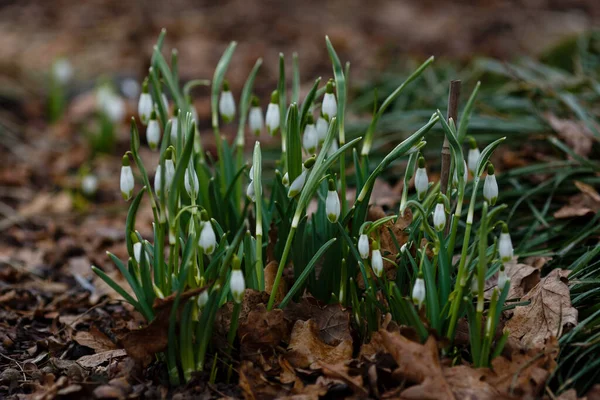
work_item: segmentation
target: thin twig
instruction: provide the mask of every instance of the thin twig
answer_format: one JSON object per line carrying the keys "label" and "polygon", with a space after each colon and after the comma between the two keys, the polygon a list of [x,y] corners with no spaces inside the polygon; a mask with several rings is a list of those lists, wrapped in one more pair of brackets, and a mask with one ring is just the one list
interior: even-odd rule
{"label": "thin twig", "polygon": [[[449,185],[450,173],[450,160],[451,162],[449,144],[447,137],[445,137],[441,154],[442,158],[441,169],[440,187],[441,193],[446,194]],[[448,102],[448,112],[447,117],[449,121],[451,117],[455,123],[456,127],[458,127],[458,117],[457,113],[460,94],[461,84],[461,80],[454,80],[450,82],[450,86]]]}

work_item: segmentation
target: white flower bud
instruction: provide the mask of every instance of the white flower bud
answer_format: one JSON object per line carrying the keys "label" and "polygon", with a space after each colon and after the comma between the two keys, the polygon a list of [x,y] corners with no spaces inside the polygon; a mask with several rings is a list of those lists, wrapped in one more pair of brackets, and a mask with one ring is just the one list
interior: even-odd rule
{"label": "white flower bud", "polygon": [[316,129],[318,140],[318,144],[321,145],[324,141],[327,135],[328,130],[329,126],[328,121],[321,116],[317,119],[316,125]]}
{"label": "white flower bud", "polygon": [[[162,168],[161,165],[158,165],[155,172],[154,181],[154,188],[156,195],[160,197],[161,186],[162,182],[161,173]],[[166,170],[165,173],[166,175]]]}
{"label": "white flower bud", "polygon": [[185,173],[184,184],[186,191],[191,198],[195,198],[199,191],[199,181],[196,173],[193,168],[187,167]]}
{"label": "white flower bud", "polygon": [[337,115],[337,105],[335,96],[333,92],[333,82],[331,79],[327,84],[322,104],[322,113],[326,120],[330,120]]}
{"label": "white flower bud", "polygon": [[483,194],[485,200],[492,205],[496,203],[498,196],[498,185],[494,173],[494,169],[492,165],[488,163],[488,173],[484,181]]}
{"label": "white flower bud", "polygon": [[249,176],[250,180],[253,180],[254,178],[254,169],[253,165],[252,165],[249,171]]}
{"label": "white flower bud", "polygon": [[301,173],[291,184],[288,191],[288,198],[292,198],[299,194],[303,187],[306,179],[307,171],[304,167]]}
{"label": "white flower bud", "polygon": [[216,237],[210,221],[203,221],[202,227],[198,243],[199,247],[202,249],[203,253],[209,255],[213,253],[216,247]]}
{"label": "white flower bud", "polygon": [[89,196],[91,196],[95,194],[97,190],[98,184],[98,180],[96,176],[91,174],[87,174],[89,175],[84,176],[81,182],[81,189],[84,195]]}
{"label": "white flower bud", "polygon": [[254,182],[252,181],[250,181],[246,191],[246,195],[253,203],[256,202],[256,196],[254,186]]}
{"label": "white flower bud", "polygon": [[55,79],[63,85],[69,82],[73,75],[73,69],[71,63],[66,59],[60,59],[55,61],[52,67],[52,73]]}
{"label": "white flower bud", "polygon": [[223,90],[220,97],[219,102],[219,112],[221,116],[225,122],[231,122],[235,115],[236,107],[232,92],[229,89],[228,83],[225,81],[223,85]]}
{"label": "white flower bud", "polygon": [[157,121],[155,112],[153,111],[151,115],[151,119],[149,120],[146,132],[147,139],[149,146],[152,150],[156,150],[158,147],[161,135],[160,128],[158,121]]}
{"label": "white flower bud", "polygon": [[[339,197],[336,191],[332,179],[330,182],[330,187],[326,199],[326,214],[329,221],[333,223],[337,222],[340,214],[340,207],[341,209]],[[332,190],[331,186],[334,186],[334,189]]]}
{"label": "white flower bud", "polygon": [[500,258],[503,263],[508,262],[512,260],[514,251],[510,235],[507,230],[503,229],[503,231],[500,235],[498,246],[498,250]]}
{"label": "white flower bud", "polygon": [[308,154],[314,154],[316,150],[318,143],[318,137],[316,129],[311,116],[307,119],[310,121],[306,125],[303,137],[303,146],[305,150],[306,150]]}
{"label": "white flower bud", "polygon": [[419,276],[415,281],[415,283],[412,292],[412,299],[415,304],[419,307],[421,307],[424,301],[426,296],[426,292],[425,283],[421,276]]}
{"label": "white flower bud", "polygon": [[151,113],[153,109],[153,105],[151,97],[148,91],[147,82],[144,83],[144,88],[140,96],[138,104],[138,114],[142,124],[146,125],[150,118]]}
{"label": "white flower bud", "polygon": [[424,167],[419,166],[417,169],[415,174],[414,185],[417,192],[418,199],[421,201],[425,198],[429,185],[427,172],[424,166],[424,160],[422,164],[421,163],[422,157],[419,157],[419,163]]}
{"label": "white flower bud", "polygon": [[477,148],[470,148],[468,152],[467,160],[468,170],[475,176],[477,163],[480,155],[480,150]]}
{"label": "white flower bud", "polygon": [[124,199],[128,200],[132,197],[134,186],[134,178],[132,170],[130,165],[127,156],[123,156],[123,164],[121,169],[120,180],[120,187],[121,193]]}
{"label": "white flower bud", "polygon": [[243,301],[245,289],[245,282],[244,277],[242,271],[238,269],[234,269],[231,274],[230,284],[230,288],[232,296],[235,302],[239,304]]}
{"label": "white flower bud", "polygon": [[207,303],[209,299],[208,289],[206,289],[199,295],[197,299],[198,307],[201,309],[203,309]]}
{"label": "white flower bud", "polygon": [[289,187],[290,182],[289,181],[289,174],[286,172],[282,178],[282,183],[286,188]]}
{"label": "white flower bud", "polygon": [[268,106],[265,119],[268,133],[271,135],[275,134],[280,125],[280,116],[279,103],[278,105],[279,99],[278,92],[274,91],[271,96],[271,100]]}
{"label": "white flower bud", "polygon": [[446,215],[443,202],[438,202],[436,205],[433,217],[434,226],[437,231],[442,231],[444,228],[446,224]]}
{"label": "white flower bud", "polygon": [[371,265],[374,272],[377,277],[381,277],[383,272],[383,259],[380,251],[378,247],[377,249],[374,248],[371,253]]}
{"label": "white flower bud", "polygon": [[249,111],[248,122],[250,130],[253,133],[257,136],[259,136],[263,128],[264,123],[263,118],[262,110],[259,103],[258,98],[253,97],[252,102],[252,106]]}
{"label": "white flower bud", "polygon": [[139,265],[141,258],[142,243],[141,242],[137,242],[133,244],[134,258],[135,260]]}
{"label": "white flower bud", "polygon": [[361,234],[358,241],[358,250],[360,255],[362,259],[367,259],[369,256],[369,249],[370,251],[369,244],[369,240],[367,235],[365,234]]}

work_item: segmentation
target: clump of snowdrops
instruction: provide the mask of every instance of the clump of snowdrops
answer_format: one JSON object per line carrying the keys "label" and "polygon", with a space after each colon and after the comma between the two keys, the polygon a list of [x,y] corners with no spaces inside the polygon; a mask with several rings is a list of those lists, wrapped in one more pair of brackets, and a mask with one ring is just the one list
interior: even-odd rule
{"label": "clump of snowdrops", "polygon": [[[264,104],[252,91],[263,60],[256,60],[237,102],[225,78],[237,44],[232,42],[221,57],[211,80],[192,80],[181,87],[177,70],[178,54],[173,50],[170,66],[161,53],[165,32],[161,32],[139,100],[138,116],[148,146],[159,153],[159,163],[147,169],[138,155],[142,143],[137,121],[131,118],[131,149],[123,156],[120,182],[122,197],[131,202],[126,224],[127,261],[108,254],[130,285],[133,296],[96,267],[92,268],[150,322],[154,319],[153,301],[171,295],[176,295],[170,322],[168,351],[159,357],[166,362],[173,385],[188,381],[193,371],[200,371],[212,365],[211,377],[216,373],[217,364],[206,359],[212,353],[211,340],[217,310],[229,301],[234,304],[228,344],[233,347],[245,288],[264,291],[267,247],[279,265],[266,308],[284,307],[307,292],[325,303],[338,303],[352,311],[354,326],[365,340],[380,327],[382,316],[389,313],[397,323],[413,327],[423,341],[433,330],[453,341],[459,319],[466,317],[470,326],[472,362],[478,366],[488,365],[492,357],[500,352],[507,336],[494,336],[510,284],[502,265],[514,257],[508,227],[496,218],[504,206],[494,206],[499,192],[489,158],[501,139],[478,151],[476,142],[470,138],[468,158],[464,157],[463,146],[478,84],[464,109],[459,129],[437,110],[425,125],[393,148],[377,166],[370,163],[369,154],[379,118],[410,83],[418,78],[434,59],[428,59],[380,105],[363,137],[346,138],[345,129],[349,64],[342,65],[328,37],[326,43],[333,67],[333,78],[324,83],[318,77],[305,97],[300,99],[298,57],[293,56],[291,93],[287,86],[284,56],[280,55],[278,84],[269,98],[263,118]],[[399,213],[373,221],[368,220],[369,202],[376,178],[391,164],[403,157],[407,162]],[[450,143],[453,182],[447,195],[441,194],[439,182],[430,182],[422,153],[427,133],[439,123]],[[216,158],[203,150],[190,91],[196,86],[210,86],[212,126],[216,145]],[[410,211],[413,217],[402,244],[394,237],[396,249],[381,248],[381,235],[390,223]],[[136,231],[136,214],[144,196],[150,203],[154,215],[153,236],[144,238]],[[263,170],[261,135],[280,136],[281,149],[275,165]],[[276,297],[285,267],[293,270],[294,282],[280,302]],[[233,141],[221,136],[220,125],[237,122],[237,134]],[[357,195],[348,200],[347,168],[353,165]],[[246,129],[257,136],[251,155],[246,153]],[[485,282],[498,273],[498,285],[485,297]],[[196,288],[200,293],[179,305],[181,294]],[[310,201],[316,201],[318,209],[310,216],[305,212]],[[469,175],[473,177],[469,199],[464,199]],[[385,264],[392,265],[394,279],[389,279]],[[475,204],[483,204],[480,215],[474,215]],[[409,194],[412,180],[417,193]]]}

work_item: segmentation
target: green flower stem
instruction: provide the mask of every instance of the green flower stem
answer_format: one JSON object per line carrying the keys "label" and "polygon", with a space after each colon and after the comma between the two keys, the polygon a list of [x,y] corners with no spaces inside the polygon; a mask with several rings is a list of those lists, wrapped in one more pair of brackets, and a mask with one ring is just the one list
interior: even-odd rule
{"label": "green flower stem", "polygon": [[466,280],[463,276],[467,257],[468,247],[472,226],[472,222],[467,222],[461,255],[453,298],[450,311],[450,321],[447,333],[447,337],[452,342],[455,336],[456,325],[458,320],[460,308],[460,304],[462,300],[464,289],[466,285]]}
{"label": "green flower stem", "polygon": [[227,338],[229,346],[227,350],[227,355],[231,354],[231,352],[237,331],[239,322],[239,317],[241,309],[241,303],[234,302],[234,304],[231,319],[230,327]]}
{"label": "green flower stem", "polygon": [[292,243],[297,227],[292,222],[292,226],[288,234],[288,235],[283,252],[282,257],[278,266],[278,270],[273,285],[267,308],[268,312],[272,310],[274,305],[276,295],[287,259],[288,258]]}
{"label": "green flower stem", "polygon": [[339,301],[340,305],[345,306],[346,304],[347,287],[348,275],[346,259],[344,258],[341,262],[341,276],[340,280]]}

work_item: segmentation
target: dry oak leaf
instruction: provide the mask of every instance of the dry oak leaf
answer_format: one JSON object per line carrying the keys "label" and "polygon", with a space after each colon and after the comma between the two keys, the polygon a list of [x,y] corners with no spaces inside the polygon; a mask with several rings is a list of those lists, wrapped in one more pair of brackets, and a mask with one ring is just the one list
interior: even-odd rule
{"label": "dry oak leaf", "polygon": [[79,344],[93,349],[97,353],[116,349],[117,347],[106,335],[96,328],[96,326],[92,326],[89,331],[78,331],[75,335],[73,339]]}
{"label": "dry oak leaf", "polygon": [[397,332],[388,332],[384,330],[379,330],[382,342],[386,349],[392,356],[398,365],[398,368],[394,371],[394,375],[416,384],[407,388],[401,392],[400,397],[409,399],[454,399],[454,396],[444,376],[439,359],[437,343],[434,337],[430,336],[424,345],[416,342],[411,341],[401,335]]}
{"label": "dry oak leaf", "polygon": [[350,325],[350,313],[339,304],[322,305],[319,301],[312,297],[303,297],[299,303],[290,303],[284,311],[285,317],[288,321],[293,322],[300,320],[306,321],[312,319],[318,327],[319,337],[324,343],[334,346],[345,340],[351,340]]}
{"label": "dry oak leaf", "polygon": [[577,324],[578,311],[571,305],[569,288],[567,282],[569,271],[560,269],[556,269],[543,279],[521,300],[525,301],[530,300],[530,304],[526,306],[519,306],[515,308],[513,317],[508,322],[506,327],[510,332],[510,337],[519,341],[524,348],[542,348],[550,337],[560,337],[564,329],[569,329]]}
{"label": "dry oak leaf", "polygon": [[501,395],[499,391],[488,383],[485,379],[485,370],[472,368],[465,365],[461,365],[443,369],[444,375],[454,395],[458,399],[496,400],[510,398]]}
{"label": "dry oak leaf", "polygon": [[307,321],[297,320],[292,330],[291,337],[286,358],[295,368],[306,368],[318,361],[327,361],[328,363],[335,364],[352,359],[352,339],[345,339],[335,346],[329,345],[323,342],[319,337],[319,332],[317,324],[312,319]]}
{"label": "dry oak leaf", "polygon": [[576,195],[575,195],[569,199],[569,204],[562,207],[554,213],[554,217],[558,219],[578,217],[584,216],[588,214],[594,214],[600,211],[600,194],[591,186],[582,182],[575,181],[575,186],[582,192]]}

